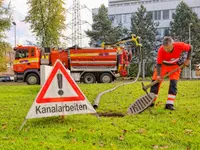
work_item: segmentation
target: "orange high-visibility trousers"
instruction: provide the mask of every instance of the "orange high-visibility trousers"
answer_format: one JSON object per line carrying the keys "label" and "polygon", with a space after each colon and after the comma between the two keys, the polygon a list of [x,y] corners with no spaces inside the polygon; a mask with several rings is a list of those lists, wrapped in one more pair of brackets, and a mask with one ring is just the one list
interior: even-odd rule
{"label": "orange high-visibility trousers", "polygon": [[[170,82],[170,84],[168,92],[167,104],[174,104],[175,98],[176,98],[177,90],[177,81],[178,81],[180,77],[181,69],[178,69],[177,71],[173,73],[169,76]],[[169,66],[163,65],[161,67],[161,76],[163,76],[167,73],[179,67],[178,65]],[[151,87],[150,92],[154,93],[156,96],[157,97],[153,100],[156,101],[159,91],[160,87],[162,82],[161,82],[159,83],[158,83]],[[157,78],[157,69],[155,66],[153,75],[152,80],[153,81],[155,81]]]}
{"label": "orange high-visibility trousers", "polygon": [[[167,73],[179,67],[178,65],[169,66],[163,65],[161,67],[161,76],[163,76]],[[169,78],[171,80],[179,80],[181,71],[181,69],[178,70],[170,75]],[[155,66],[153,75],[152,80],[156,80],[157,78],[157,69]]]}

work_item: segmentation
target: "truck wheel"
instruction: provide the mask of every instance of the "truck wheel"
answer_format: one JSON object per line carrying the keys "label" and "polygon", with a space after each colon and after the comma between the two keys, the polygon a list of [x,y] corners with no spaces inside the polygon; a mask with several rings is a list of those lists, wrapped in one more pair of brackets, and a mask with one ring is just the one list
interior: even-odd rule
{"label": "truck wheel", "polygon": [[16,82],[17,82],[17,78],[15,77],[13,81]]}
{"label": "truck wheel", "polygon": [[34,74],[35,73],[31,73],[29,74],[28,74],[26,78],[26,82],[28,85],[32,85],[39,84],[39,79],[38,75]]}
{"label": "truck wheel", "polygon": [[111,83],[113,80],[113,78],[111,74],[107,73],[103,73],[100,77],[100,82],[103,83]]}
{"label": "truck wheel", "polygon": [[89,84],[91,84],[96,82],[96,76],[95,78],[94,74],[90,73],[85,73],[87,74],[84,74],[83,78],[83,82]]}

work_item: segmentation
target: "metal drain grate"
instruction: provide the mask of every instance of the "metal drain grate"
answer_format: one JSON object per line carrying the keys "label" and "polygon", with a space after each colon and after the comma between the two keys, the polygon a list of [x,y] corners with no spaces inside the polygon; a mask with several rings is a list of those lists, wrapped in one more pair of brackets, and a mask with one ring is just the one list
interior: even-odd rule
{"label": "metal drain grate", "polygon": [[128,114],[137,114],[143,111],[147,108],[153,103],[155,96],[155,94],[154,93],[150,93],[136,100],[128,109]]}

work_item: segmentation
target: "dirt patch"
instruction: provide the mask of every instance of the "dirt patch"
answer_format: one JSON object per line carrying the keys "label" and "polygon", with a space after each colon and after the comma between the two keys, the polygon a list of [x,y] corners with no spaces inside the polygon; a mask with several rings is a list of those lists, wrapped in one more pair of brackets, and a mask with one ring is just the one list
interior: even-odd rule
{"label": "dirt patch", "polygon": [[126,115],[121,113],[107,112],[102,112],[104,113],[99,113],[97,114],[101,117],[124,117]]}

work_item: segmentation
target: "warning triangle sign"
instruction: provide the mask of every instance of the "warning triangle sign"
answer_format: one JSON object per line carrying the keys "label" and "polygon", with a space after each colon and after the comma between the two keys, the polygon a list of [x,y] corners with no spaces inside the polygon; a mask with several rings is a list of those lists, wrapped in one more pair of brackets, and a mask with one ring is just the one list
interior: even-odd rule
{"label": "warning triangle sign", "polygon": [[96,112],[85,96],[76,83],[72,78],[66,69],[63,65],[60,60],[57,60],[48,78],[45,82],[38,94],[33,104],[26,117],[26,119],[31,118],[36,118],[52,116],[54,116],[76,114],[96,113]]}

